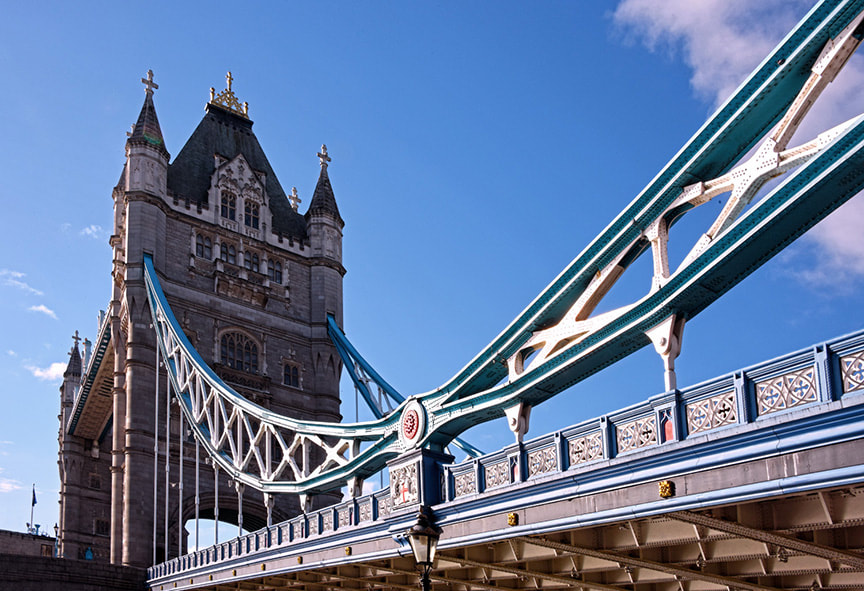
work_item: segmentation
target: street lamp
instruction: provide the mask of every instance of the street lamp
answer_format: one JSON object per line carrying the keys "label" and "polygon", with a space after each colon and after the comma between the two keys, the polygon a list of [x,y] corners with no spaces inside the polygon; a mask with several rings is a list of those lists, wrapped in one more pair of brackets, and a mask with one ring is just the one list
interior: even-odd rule
{"label": "street lamp", "polygon": [[54,553],[55,557],[59,557],[60,556],[59,549],[60,548],[59,541],[59,526],[56,522],[54,528],[55,538],[55,549]]}
{"label": "street lamp", "polygon": [[442,530],[434,526],[425,512],[425,507],[421,505],[416,523],[406,533],[409,542],[417,565],[421,572],[421,591],[430,591],[431,585],[429,574],[432,568],[439,539]]}

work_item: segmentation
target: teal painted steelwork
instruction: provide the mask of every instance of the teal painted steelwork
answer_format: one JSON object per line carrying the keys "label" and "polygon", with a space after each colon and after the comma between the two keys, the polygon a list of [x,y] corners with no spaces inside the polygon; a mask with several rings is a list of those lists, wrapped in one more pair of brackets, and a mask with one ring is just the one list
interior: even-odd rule
{"label": "teal painted steelwork", "polygon": [[[687,212],[688,204],[670,210],[686,185],[712,180],[726,171],[781,119],[802,88],[823,48],[864,10],[864,0],[826,0],[817,5],[629,206],[494,340],[462,370],[436,390],[404,400],[394,412],[367,423],[339,425],[298,421],[276,415],[245,400],[219,379],[192,348],[166,303],[151,258],[144,258],[148,292],[159,340],[188,419],[208,452],[233,478],[267,492],[317,493],[341,486],[351,478],[363,478],[383,468],[386,461],[413,445],[441,449],[469,427],[504,415],[504,409],[521,402],[534,406],[649,343],[645,333],[672,315],[690,319],[854,194],[864,188],[864,117],[853,120],[834,140],[732,224],[714,237],[705,249],[668,277],[663,285],[628,308],[621,315],[568,344],[540,364],[502,383],[509,371],[502,362],[516,355],[535,332],[557,323],[591,285],[591,281],[614,260],[625,269],[647,248],[646,234],[650,225],[665,215],[671,221]],[[352,457],[336,466],[324,466],[318,473],[286,481],[247,472],[248,455],[241,462],[230,436],[232,460],[222,444],[225,439],[202,424],[200,412],[202,389],[215,394],[243,416],[250,439],[259,431],[258,422],[306,436],[338,438],[352,449]],[[407,444],[396,437],[401,409],[413,400],[421,402],[430,420],[417,441]],[[347,366],[362,359],[345,339],[330,331]],[[396,401],[401,397],[363,361],[363,367]],[[196,374],[197,394],[180,377]],[[368,403],[373,398],[364,383],[360,390]],[[359,451],[359,442],[375,442]],[[362,384],[351,368],[352,379]]]}
{"label": "teal painted steelwork", "polygon": [[[383,418],[385,414],[376,401],[369,390],[367,382],[362,379],[358,373],[355,364],[359,365],[363,370],[397,405],[405,402],[405,398],[389,385],[359,353],[346,337],[332,315],[328,314],[328,333],[338,352],[354,384],[377,419]],[[469,443],[456,436],[452,444],[464,452],[471,458],[479,457],[483,452]]]}
{"label": "teal painted steelwork", "polygon": [[366,382],[360,376],[357,371],[356,365],[360,366],[367,375],[371,377],[387,396],[398,405],[406,399],[400,394],[374,370],[372,366],[362,357],[348,340],[344,333],[338,325],[333,315],[327,314],[328,333],[342,360],[355,386],[360,392],[376,419],[382,418],[385,414],[371,393]]}
{"label": "teal painted steelwork", "polygon": [[[75,400],[72,414],[66,426],[66,432],[74,435],[77,426],[105,354],[111,341],[110,319],[106,313],[100,326],[92,356],[88,361],[88,366],[85,370],[84,378]],[[100,440],[105,434],[103,430]]]}
{"label": "teal painted steelwork", "polygon": [[[159,346],[168,368],[168,375],[174,389],[179,395],[180,406],[198,441],[213,460],[234,479],[265,492],[280,493],[300,493],[321,492],[338,488],[351,478],[364,478],[378,472],[386,461],[399,453],[394,444],[399,414],[395,413],[375,422],[351,424],[336,424],[296,420],[267,410],[247,400],[222,381],[203,360],[191,344],[174,316],[161,288],[152,258],[149,254],[144,257],[145,278],[149,303]],[[334,438],[358,446],[362,442],[370,442],[369,447],[358,451],[344,464],[321,473],[289,480],[269,480],[260,474],[248,471],[213,439],[223,435],[210,428],[202,417],[201,402],[210,395],[218,399],[213,408],[213,414],[221,411],[221,419],[215,419],[216,424],[227,421],[236,414],[241,417],[235,427],[240,434],[234,433],[229,437],[232,451],[235,443],[233,437],[242,437],[243,429],[266,425],[285,439],[298,435],[321,439]]]}

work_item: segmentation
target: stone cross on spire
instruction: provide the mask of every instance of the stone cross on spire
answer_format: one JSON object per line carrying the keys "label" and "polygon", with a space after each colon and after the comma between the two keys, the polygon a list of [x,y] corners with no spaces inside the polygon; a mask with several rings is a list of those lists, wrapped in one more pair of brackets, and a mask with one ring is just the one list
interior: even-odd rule
{"label": "stone cross on spire", "polygon": [[227,86],[227,90],[230,92],[232,88],[233,77],[230,71],[228,71],[226,77]]}
{"label": "stone cross on spire", "polygon": [[151,68],[147,73],[147,78],[142,78],[141,81],[146,87],[146,92],[148,95],[152,95],[154,89],[158,89],[160,87],[153,80],[154,73]]}
{"label": "stone cross on spire", "polygon": [[296,187],[293,187],[291,195],[288,197],[292,208],[296,211],[298,210],[298,204],[302,202],[300,198]]}
{"label": "stone cross on spire", "polygon": [[331,159],[328,154],[326,144],[322,144],[321,148],[321,152],[317,153],[317,155],[319,158],[321,167],[326,170]]}
{"label": "stone cross on spire", "polygon": [[77,347],[79,342],[81,339],[77,330],[76,330],[72,338],[75,342],[75,346]]}

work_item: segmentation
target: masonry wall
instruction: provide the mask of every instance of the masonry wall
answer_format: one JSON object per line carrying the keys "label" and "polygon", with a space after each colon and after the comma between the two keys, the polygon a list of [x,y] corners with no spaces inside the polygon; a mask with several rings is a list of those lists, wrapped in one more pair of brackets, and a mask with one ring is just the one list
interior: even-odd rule
{"label": "masonry wall", "polygon": [[0,591],[142,591],[146,589],[146,570],[89,561],[52,558],[37,556],[19,556],[0,553]]}
{"label": "masonry wall", "polygon": [[45,556],[43,555],[53,556],[55,544],[54,538],[42,535],[37,535],[20,532],[16,532],[4,530],[0,530],[0,554],[4,554],[30,556]]}

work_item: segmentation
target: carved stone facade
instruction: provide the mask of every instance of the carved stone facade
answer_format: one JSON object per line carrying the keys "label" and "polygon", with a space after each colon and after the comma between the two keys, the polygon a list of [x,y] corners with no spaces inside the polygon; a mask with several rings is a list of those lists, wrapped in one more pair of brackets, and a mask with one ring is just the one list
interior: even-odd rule
{"label": "carved stone facade", "polygon": [[[171,164],[155,111],[151,79],[139,118],[126,144],[126,163],[114,196],[113,267],[104,354],[81,361],[77,344],[63,385],[60,442],[61,502],[60,535],[63,554],[73,558],[90,548],[98,560],[137,566],[151,565],[154,524],[154,439],[158,448],[156,533],[157,561],[176,555],[186,536],[177,525],[181,512],[186,522],[195,512],[194,443],[181,434],[177,405],[171,406],[171,417],[167,548],[165,542],[165,372],[157,377],[155,341],[143,278],[143,254],[151,254],[171,308],[199,355],[236,391],[272,411],[300,419],[339,422],[341,362],[327,335],[327,314],[342,324],[342,222],[325,165],[318,170],[318,182],[306,215],[298,214],[282,188],[252,130],[246,107],[239,111],[222,100],[229,89],[207,104],[205,116]],[[199,516],[238,523],[238,498],[224,474],[217,474],[201,460]],[[266,523],[267,511],[261,494],[247,488],[241,501],[244,529],[256,529]],[[298,498],[280,494],[273,509],[273,521],[286,519],[300,512]],[[185,449],[182,501],[178,494],[180,441]],[[316,174],[313,163],[296,185]],[[321,496],[313,504],[323,506],[336,498]],[[160,415],[156,418],[157,381]],[[214,483],[219,480],[218,503]]]}

